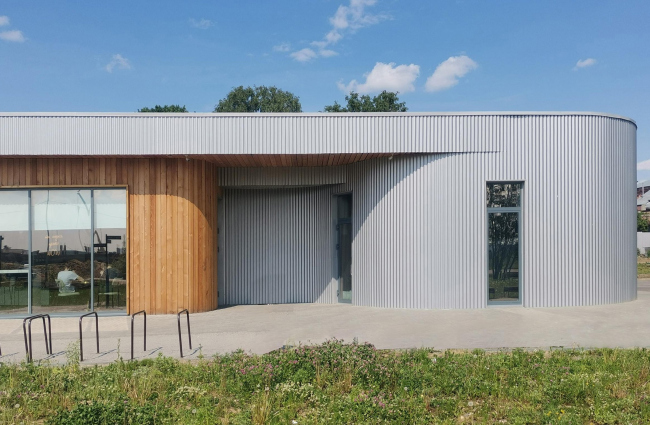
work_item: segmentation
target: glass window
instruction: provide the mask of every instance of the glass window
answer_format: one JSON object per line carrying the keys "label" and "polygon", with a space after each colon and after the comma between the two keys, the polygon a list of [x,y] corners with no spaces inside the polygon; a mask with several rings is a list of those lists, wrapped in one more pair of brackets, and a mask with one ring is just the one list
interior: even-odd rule
{"label": "glass window", "polygon": [[0,314],[22,314],[27,313],[28,305],[29,258],[29,205],[28,190],[6,190],[0,192]]}
{"label": "glass window", "polygon": [[489,301],[518,301],[520,289],[519,278],[520,274],[519,257],[519,212],[490,212],[488,216],[488,255],[489,267],[488,276],[489,286],[488,297]]}
{"label": "glass window", "polygon": [[66,311],[83,311],[90,308],[91,288],[91,190],[33,190],[31,195],[32,219],[32,312],[36,314],[41,313],[52,313]]}
{"label": "glass window", "polygon": [[125,309],[127,296],[126,287],[127,278],[126,267],[126,194],[125,190],[106,189],[94,190],[95,224],[93,239],[94,253],[95,310],[116,309]]}
{"label": "glass window", "polygon": [[351,219],[352,215],[352,197],[349,193],[344,195],[340,195],[336,198],[338,198],[337,205],[338,215],[338,219]]}
{"label": "glass window", "polygon": [[11,314],[77,312],[91,310],[125,310],[127,298],[127,252],[126,248],[127,202],[127,193],[125,189],[82,189],[63,188],[59,189],[0,190],[0,315]]}
{"label": "glass window", "polygon": [[522,182],[492,182],[487,184],[487,208],[512,207],[520,207]]}

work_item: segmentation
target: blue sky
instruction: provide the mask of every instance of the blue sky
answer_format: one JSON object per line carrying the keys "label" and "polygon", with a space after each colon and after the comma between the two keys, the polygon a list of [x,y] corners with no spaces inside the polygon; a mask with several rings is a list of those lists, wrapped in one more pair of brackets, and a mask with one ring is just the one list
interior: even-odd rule
{"label": "blue sky", "polygon": [[502,1],[496,0],[414,1],[380,0],[225,1],[87,2],[4,0],[0,6],[0,111],[106,111],[133,112],[142,107],[158,104],[185,104],[190,111],[209,112],[231,88],[240,85],[274,85],[299,96],[305,112],[319,111],[337,99],[341,104],[348,89],[374,94],[382,89],[397,90],[411,111],[549,110],[606,112],[631,117],[638,123],[638,178],[650,179],[650,1]]}

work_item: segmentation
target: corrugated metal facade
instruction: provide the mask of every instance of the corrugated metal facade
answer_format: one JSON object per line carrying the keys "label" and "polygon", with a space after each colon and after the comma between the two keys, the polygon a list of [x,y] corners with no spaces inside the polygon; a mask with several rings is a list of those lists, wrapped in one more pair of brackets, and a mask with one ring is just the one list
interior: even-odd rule
{"label": "corrugated metal facade", "polygon": [[[503,128],[496,152],[409,155],[361,162],[347,166],[347,183],[333,187],[332,193],[351,192],[353,197],[353,304],[397,308],[481,308],[487,305],[486,181],[524,181],[522,205],[522,303],[528,307],[587,305],[628,301],[636,298],[636,224],[635,201],[636,128],[630,122],[604,117],[535,116],[511,121]],[[300,261],[294,253],[272,261],[264,256],[277,256],[271,242],[279,238],[289,244],[302,233],[313,235],[313,226],[332,225],[331,207],[324,199],[330,192],[324,187],[318,202],[311,201],[313,194],[307,190],[295,190],[289,199],[279,191],[236,191],[224,196],[228,206],[225,227],[232,226],[224,248],[230,255],[223,266],[233,272],[225,277],[226,292],[239,289],[238,295],[229,301],[248,302],[246,297],[255,297],[253,302],[289,302],[312,299],[322,302],[336,302],[336,296],[315,298],[312,287],[323,288],[327,279],[324,275],[317,280],[303,278],[305,289],[312,297],[300,297],[296,286],[274,284],[274,289],[260,296],[265,281],[276,279],[270,269],[277,267],[297,277],[283,280],[295,282],[303,269],[312,270],[312,261],[335,264],[324,242],[313,238],[313,247],[301,240],[294,248],[299,251],[306,247],[319,254]],[[318,208],[320,224],[300,217],[316,217]],[[329,231],[323,226],[320,231],[324,239]],[[238,250],[233,254],[228,243],[234,243]]]}
{"label": "corrugated metal facade", "polygon": [[[222,170],[220,176],[225,189],[220,214],[220,298],[222,303],[337,302],[332,204],[334,193],[353,193],[353,304],[402,308],[481,308],[487,305],[487,254],[485,188],[487,181],[524,181],[522,205],[522,302],[527,307],[586,305],[628,301],[636,298],[636,190],[636,124],[621,117],[587,113],[464,113],[458,114],[380,114],[224,115],[206,114],[166,115],[108,114],[55,116],[0,114],[0,155],[81,155],[266,154],[377,153],[403,152],[409,155],[360,162],[335,169]],[[243,190],[235,187],[314,186],[309,188]]]}
{"label": "corrugated metal facade", "polygon": [[223,187],[248,187],[271,186],[309,186],[339,184],[347,182],[347,169],[342,166],[335,166],[333,167],[273,167],[251,168],[221,168],[219,171],[219,184]]}
{"label": "corrugated metal facade", "polygon": [[336,282],[332,272],[332,232],[331,213],[332,191],[329,186],[310,188],[276,189],[265,190],[225,189],[219,219],[219,231],[222,235],[220,251],[222,261],[220,274],[222,281],[219,285],[220,304],[313,303],[331,303],[336,301]]}
{"label": "corrugated metal facade", "polygon": [[0,155],[14,156],[79,155],[176,155],[374,153],[480,152],[497,150],[505,133],[515,122],[533,117],[550,115],[572,117],[603,116],[588,113],[490,112],[486,113],[461,113],[319,114],[60,114],[40,114],[0,113]]}

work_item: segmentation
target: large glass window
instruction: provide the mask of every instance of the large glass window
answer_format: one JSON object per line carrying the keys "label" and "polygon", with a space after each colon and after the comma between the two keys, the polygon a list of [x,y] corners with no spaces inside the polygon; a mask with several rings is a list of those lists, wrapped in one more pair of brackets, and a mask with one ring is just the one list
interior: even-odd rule
{"label": "large glass window", "polygon": [[521,196],[522,182],[499,182],[487,184],[487,192],[488,264],[488,302],[493,304],[504,303],[516,303],[521,301],[521,279],[520,236],[521,222],[520,218],[521,210]]}
{"label": "large glass window", "polygon": [[0,314],[49,313],[79,312],[93,310],[124,310],[126,306],[126,189],[73,189],[0,190],[0,300]]}

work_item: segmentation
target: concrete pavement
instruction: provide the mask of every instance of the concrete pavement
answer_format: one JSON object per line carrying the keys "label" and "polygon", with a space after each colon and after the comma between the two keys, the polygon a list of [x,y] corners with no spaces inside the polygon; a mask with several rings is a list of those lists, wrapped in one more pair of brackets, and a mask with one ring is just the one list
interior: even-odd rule
{"label": "concrete pavement", "polygon": [[[191,315],[193,350],[189,349],[183,320],[183,341],[186,358],[195,359],[201,354],[207,356],[241,349],[255,353],[265,353],[286,345],[317,343],[333,338],[373,343],[377,348],[392,349],[422,347],[472,349],[575,347],[650,347],[650,279],[639,280],[638,300],[632,302],[601,306],[526,309],[519,307],[497,307],[478,310],[420,310],[386,309],[345,305],[295,304],[226,307],[212,312]],[[94,319],[84,319],[84,364],[107,363],[114,361],[120,356],[127,361],[130,357],[130,317],[100,317],[100,354],[95,353]],[[147,352],[143,351],[142,321],[136,317],[135,359],[152,358],[161,353],[167,356],[180,357],[176,315],[148,316],[147,329]],[[47,359],[55,363],[66,362],[66,347],[78,340],[78,318],[52,318],[53,356],[48,356],[45,352],[41,322],[33,323],[34,361]],[[0,320],[0,343],[3,355],[0,362],[19,362],[26,358],[21,319]]]}

